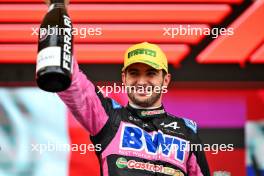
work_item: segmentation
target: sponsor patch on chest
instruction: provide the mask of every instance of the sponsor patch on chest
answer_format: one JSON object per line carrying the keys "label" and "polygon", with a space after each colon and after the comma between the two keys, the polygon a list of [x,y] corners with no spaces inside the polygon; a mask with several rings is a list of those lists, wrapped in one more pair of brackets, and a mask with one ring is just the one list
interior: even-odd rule
{"label": "sponsor patch on chest", "polygon": [[161,131],[157,131],[155,132],[149,133],[142,129],[136,126],[128,124],[124,124],[122,128],[119,148],[122,150],[130,151],[134,151],[153,156],[157,156],[167,158],[171,158],[180,162],[183,163],[186,156],[187,148],[188,150],[189,141],[187,141],[178,137],[173,136],[165,134]]}

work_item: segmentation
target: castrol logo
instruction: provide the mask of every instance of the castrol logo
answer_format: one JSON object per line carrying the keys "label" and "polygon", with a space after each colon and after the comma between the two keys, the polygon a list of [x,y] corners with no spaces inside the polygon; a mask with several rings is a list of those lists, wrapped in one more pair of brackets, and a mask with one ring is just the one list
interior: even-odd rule
{"label": "castrol logo", "polygon": [[166,167],[162,165],[156,165],[152,163],[146,162],[141,162],[134,160],[127,160],[126,158],[122,157],[121,157],[116,160],[116,166],[120,169],[125,169],[125,168],[138,170],[142,170],[151,172],[156,173],[160,173],[172,176],[184,176],[184,175],[180,170],[169,167]]}

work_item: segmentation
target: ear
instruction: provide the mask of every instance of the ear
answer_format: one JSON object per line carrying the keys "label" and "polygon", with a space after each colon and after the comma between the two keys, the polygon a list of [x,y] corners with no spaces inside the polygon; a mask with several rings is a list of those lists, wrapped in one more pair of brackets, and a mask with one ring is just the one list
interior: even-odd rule
{"label": "ear", "polygon": [[168,86],[171,80],[171,74],[169,73],[165,75],[163,83],[164,86]]}
{"label": "ear", "polygon": [[123,71],[121,75],[122,79],[122,82],[125,86],[126,84],[126,73],[124,72]]}

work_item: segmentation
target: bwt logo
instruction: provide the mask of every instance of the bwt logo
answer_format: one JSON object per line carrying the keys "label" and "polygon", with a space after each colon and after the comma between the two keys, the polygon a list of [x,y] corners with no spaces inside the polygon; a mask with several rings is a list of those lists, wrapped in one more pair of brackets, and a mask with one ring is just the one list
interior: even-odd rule
{"label": "bwt logo", "polygon": [[184,140],[180,138],[164,134],[161,131],[150,134],[143,130],[138,127],[129,125],[125,125],[122,130],[121,136],[121,140],[120,148],[124,150],[131,150],[135,151],[142,152],[142,151],[152,155],[157,155],[161,154],[166,157],[172,157],[170,156],[174,154],[172,152],[174,149],[175,154],[174,159],[178,161],[183,162],[187,151],[187,146],[189,143],[189,141]]}

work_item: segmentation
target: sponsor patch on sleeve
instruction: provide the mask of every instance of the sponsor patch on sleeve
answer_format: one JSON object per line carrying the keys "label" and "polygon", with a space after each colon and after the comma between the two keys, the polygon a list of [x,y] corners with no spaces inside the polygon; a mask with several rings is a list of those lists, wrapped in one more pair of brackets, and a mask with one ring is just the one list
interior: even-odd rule
{"label": "sponsor patch on sleeve", "polygon": [[193,131],[195,132],[193,133],[197,133],[197,125],[195,121],[189,119],[183,118],[184,121],[186,126],[188,127]]}
{"label": "sponsor patch on sleeve", "polygon": [[111,99],[112,101],[112,105],[113,109],[119,109],[123,107],[113,99]]}

